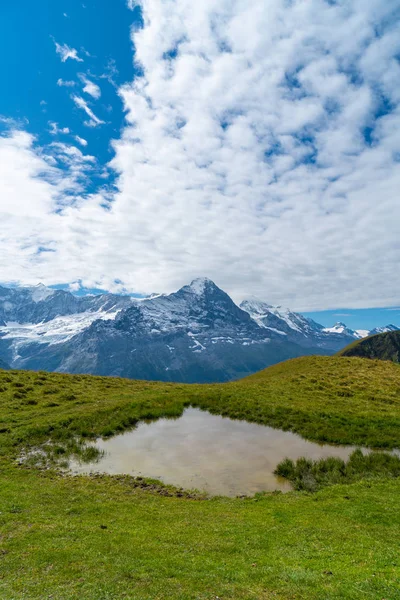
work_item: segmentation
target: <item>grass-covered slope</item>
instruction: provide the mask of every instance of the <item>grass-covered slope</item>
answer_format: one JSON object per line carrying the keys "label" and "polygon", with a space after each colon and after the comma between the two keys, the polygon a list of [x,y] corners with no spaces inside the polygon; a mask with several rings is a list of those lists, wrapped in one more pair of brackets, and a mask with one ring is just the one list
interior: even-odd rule
{"label": "grass-covered slope", "polygon": [[356,357],[391,361],[396,363],[400,363],[400,331],[393,331],[374,335],[354,342],[339,352],[337,355],[347,357]]}
{"label": "grass-covered slope", "polygon": [[242,381],[220,385],[183,385],[152,383],[109,378],[12,371],[0,373],[0,598],[14,600],[52,598],[56,600],[133,599],[137,600],[176,599],[320,599],[397,598],[400,581],[398,542],[400,535],[400,483],[398,479],[377,481],[363,480],[353,485],[328,487],[314,494],[273,494],[246,499],[204,499],[172,493],[155,486],[140,486],[130,477],[64,477],[52,470],[39,471],[19,466],[14,461],[20,450],[52,439],[60,448],[74,438],[110,435],[133,425],[140,419],[179,414],[191,403],[218,413],[292,429],[312,439],[393,447],[399,444],[400,418],[400,368],[392,363],[354,358],[305,357],[277,365]]}
{"label": "grass-covered slope", "polygon": [[35,444],[50,437],[64,439],[77,435],[85,437],[111,435],[133,426],[139,419],[179,416],[187,405],[191,404],[219,414],[296,431],[311,440],[395,448],[399,443],[400,419],[400,371],[397,365],[381,361],[365,361],[361,359],[313,356],[294,359],[281,363],[242,380],[226,384],[192,385],[139,381],[117,378],[24,371],[0,371],[0,453],[27,443]]}

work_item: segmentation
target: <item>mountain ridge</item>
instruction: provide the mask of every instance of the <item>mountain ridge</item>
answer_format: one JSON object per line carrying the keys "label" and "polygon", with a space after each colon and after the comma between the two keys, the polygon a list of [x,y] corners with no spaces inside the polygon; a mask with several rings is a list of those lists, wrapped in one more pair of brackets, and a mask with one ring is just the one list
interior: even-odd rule
{"label": "mountain ridge", "polygon": [[129,296],[106,294],[78,297],[66,291],[47,288],[41,285],[24,288],[8,288],[0,285],[0,358],[15,368],[41,369],[76,373],[81,372],[134,378],[189,382],[203,382],[224,381],[245,376],[276,362],[307,354],[333,354],[357,338],[357,333],[344,327],[325,328],[318,323],[288,309],[271,305],[253,297],[237,305],[229,295],[208,278],[198,278],[171,294],[157,294],[147,298],[136,299]]}

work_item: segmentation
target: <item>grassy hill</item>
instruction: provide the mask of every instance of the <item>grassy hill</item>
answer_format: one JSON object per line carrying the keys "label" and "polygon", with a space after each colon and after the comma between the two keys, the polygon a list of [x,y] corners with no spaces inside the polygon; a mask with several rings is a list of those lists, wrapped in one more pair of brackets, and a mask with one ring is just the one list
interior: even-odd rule
{"label": "grassy hill", "polygon": [[312,440],[359,444],[390,448],[399,445],[400,417],[400,368],[391,362],[334,357],[304,357],[283,363],[240,381],[215,385],[185,385],[38,372],[0,371],[0,597],[7,599],[124,599],[146,600],[165,599],[320,599],[397,598],[400,581],[397,541],[400,535],[400,480],[364,480],[353,485],[328,487],[314,494],[299,492],[258,495],[253,498],[208,498],[125,476],[72,477],[62,475],[52,467],[40,470],[18,465],[15,460],[21,451],[52,440],[55,455],[80,450],[79,441],[113,434],[133,426],[141,419],[180,415],[189,404],[221,414],[293,430]]}
{"label": "grassy hill", "polygon": [[396,363],[400,363],[400,331],[395,331],[374,335],[354,342],[339,352],[336,356],[368,358],[371,359],[388,360]]}

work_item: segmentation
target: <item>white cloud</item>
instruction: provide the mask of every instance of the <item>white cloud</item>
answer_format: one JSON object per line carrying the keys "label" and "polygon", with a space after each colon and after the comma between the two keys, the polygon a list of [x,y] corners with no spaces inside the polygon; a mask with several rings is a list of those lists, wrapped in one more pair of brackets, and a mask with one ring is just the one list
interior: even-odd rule
{"label": "white cloud", "polygon": [[80,58],[76,49],[72,48],[70,48],[67,44],[63,44],[61,45],[54,41],[56,48],[56,52],[60,55],[61,59],[62,62],[66,62],[69,59],[74,60],[78,62],[83,62],[83,59]]}
{"label": "white cloud", "polygon": [[85,121],[85,125],[92,127],[96,127],[105,123],[105,122],[98,118],[90,108],[85,100],[79,96],[74,95],[72,98],[78,108],[84,110],[91,120]]}
{"label": "white cloud", "polygon": [[[35,138],[24,131],[12,130],[5,136],[0,136],[0,211],[2,223],[10,226],[8,232],[3,229],[0,236],[1,255],[8,256],[7,243],[12,248],[17,248],[15,258],[17,263],[35,249],[41,237],[46,238],[46,244],[53,244],[54,231],[52,228],[59,219],[56,211],[66,203],[66,194],[72,194],[75,204],[84,190],[83,184],[88,172],[93,169],[95,158],[83,155],[77,148],[65,144],[53,143],[47,149],[35,148]],[[10,280],[15,278],[9,276],[4,279]],[[62,163],[64,168],[59,168]]]}
{"label": "white cloud", "polygon": [[80,145],[86,147],[88,144],[87,140],[77,135],[73,137]]}
{"label": "white cloud", "polygon": [[93,98],[98,99],[101,97],[101,90],[99,86],[93,82],[89,80],[86,76],[81,74],[80,78],[83,84],[84,84],[83,91],[84,92],[92,96]]}
{"label": "white cloud", "polygon": [[[7,178],[0,177],[0,198],[9,198],[14,212],[21,197],[20,215],[0,231],[0,253],[14,258],[0,263],[0,280],[20,279],[29,282],[82,281],[82,285],[117,290],[116,278],[129,290],[146,293],[158,288],[169,292],[198,275],[208,275],[237,299],[250,293],[300,310],[398,305],[400,295],[398,225],[400,221],[398,194],[400,187],[400,98],[398,82],[399,29],[393,14],[400,1],[356,0],[335,3],[324,0],[252,0],[206,0],[194,3],[187,0],[141,0],[144,28],[133,33],[136,60],[144,74],[119,90],[126,109],[126,126],[114,146],[116,154],[111,166],[118,172],[118,192],[83,195],[84,180],[95,164],[73,155],[68,158],[78,167],[67,166],[74,195],[60,188],[63,179],[59,172],[61,148],[54,148],[52,170],[39,149],[23,146],[17,134],[0,142]],[[75,104],[86,113],[92,126],[102,124],[82,97],[73,96]],[[40,254],[40,260],[29,252],[39,244],[52,244],[53,252]],[[30,202],[34,226],[27,223],[23,207]],[[8,196],[4,186],[14,189]]]}
{"label": "white cloud", "polygon": [[77,84],[73,81],[69,80],[64,80],[60,78],[59,78],[57,82],[57,85],[60,87],[73,87]]}
{"label": "white cloud", "polygon": [[70,133],[70,129],[68,127],[60,128],[59,128],[57,123],[53,122],[49,122],[49,130],[52,135],[63,134],[68,134]]}
{"label": "white cloud", "polygon": [[[34,138],[25,132],[13,130],[0,138],[0,219],[3,226],[0,232],[0,251],[2,256],[11,258],[2,261],[1,270],[2,281],[38,282],[42,273],[46,280],[55,282],[58,278],[56,272],[61,266],[61,261],[67,261],[69,256],[75,262],[79,252],[84,253],[83,229],[81,220],[82,210],[87,214],[84,218],[85,228],[91,220],[93,227],[96,221],[91,218],[91,213],[104,199],[84,194],[87,178],[96,167],[95,158],[83,155],[77,148],[64,144],[53,144],[46,149],[36,147]],[[77,234],[81,239],[81,245],[79,250],[74,239]],[[53,252],[41,252],[48,248]],[[74,281],[69,272],[69,280]]]}

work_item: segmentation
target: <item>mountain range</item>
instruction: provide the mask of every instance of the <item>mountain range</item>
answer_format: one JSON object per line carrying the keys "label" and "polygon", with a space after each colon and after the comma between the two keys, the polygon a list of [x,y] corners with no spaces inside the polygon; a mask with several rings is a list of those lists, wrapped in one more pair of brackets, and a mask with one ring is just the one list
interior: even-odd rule
{"label": "mountain range", "polygon": [[392,325],[371,332],[350,330],[341,322],[328,329],[298,313],[252,298],[243,301],[239,306],[222,290],[208,278],[199,278],[172,294],[162,294],[142,299],[112,294],[106,294],[78,297],[67,291],[50,289],[41,284],[33,287],[0,287],[0,361],[15,368],[118,376],[141,379],[186,382],[216,382],[239,378],[286,359],[308,354],[333,354],[355,340],[380,331],[392,331],[400,329]]}

